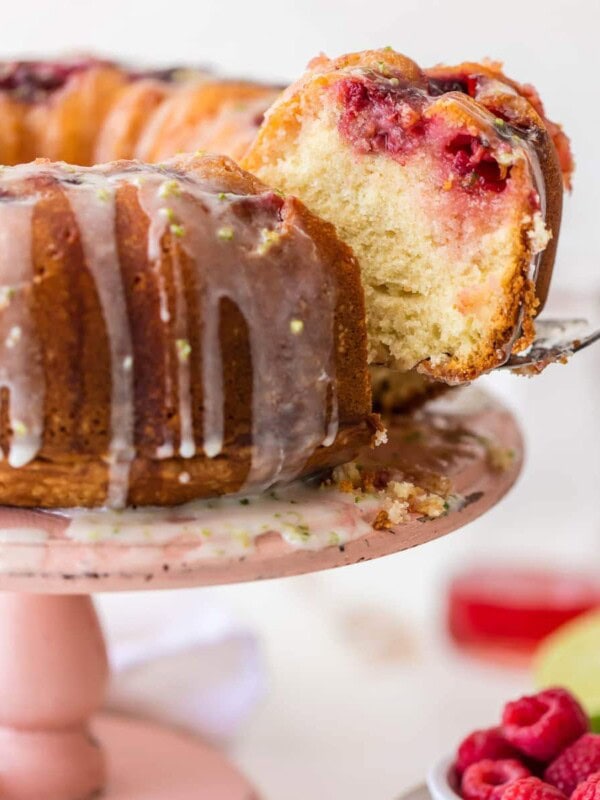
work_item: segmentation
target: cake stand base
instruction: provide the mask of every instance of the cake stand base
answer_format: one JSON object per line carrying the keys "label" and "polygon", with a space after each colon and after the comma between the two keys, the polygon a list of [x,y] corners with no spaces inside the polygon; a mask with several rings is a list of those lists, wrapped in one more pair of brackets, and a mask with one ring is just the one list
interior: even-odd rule
{"label": "cake stand base", "polygon": [[246,800],[257,800],[257,795],[224,756],[197,738],[151,723],[113,715],[96,715],[102,704],[109,670],[103,633],[89,595],[50,595],[19,593],[0,593],[0,794],[3,800],[88,800],[101,796],[110,800]]}
{"label": "cake stand base", "polygon": [[180,732],[151,723],[114,715],[101,715],[92,722],[92,731],[102,744],[107,763],[107,784],[102,796],[106,800],[258,800],[258,796],[241,775],[231,766],[223,755],[198,739]]}

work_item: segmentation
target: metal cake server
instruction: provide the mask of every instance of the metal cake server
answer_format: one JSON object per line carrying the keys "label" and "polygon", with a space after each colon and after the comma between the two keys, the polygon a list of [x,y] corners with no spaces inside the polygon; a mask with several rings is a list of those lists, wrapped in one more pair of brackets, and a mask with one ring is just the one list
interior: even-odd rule
{"label": "metal cake server", "polygon": [[519,374],[530,375],[537,374],[545,369],[548,365],[556,362],[565,363],[575,353],[600,340],[600,329],[591,332],[589,323],[582,319],[541,319],[535,321],[536,337],[531,346],[526,350],[517,354],[512,354],[506,363],[498,369],[509,369]]}

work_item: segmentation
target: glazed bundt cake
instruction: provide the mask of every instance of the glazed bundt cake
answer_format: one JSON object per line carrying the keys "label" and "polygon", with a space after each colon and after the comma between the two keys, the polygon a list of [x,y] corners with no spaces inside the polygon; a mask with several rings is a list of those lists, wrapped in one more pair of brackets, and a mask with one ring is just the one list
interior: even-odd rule
{"label": "glazed bundt cake", "polygon": [[[145,72],[94,59],[61,63],[13,62],[0,68],[0,162],[10,165],[0,169],[0,408],[0,503],[28,506],[169,505],[226,493],[260,491],[275,483],[327,469],[352,458],[360,447],[381,437],[379,419],[372,414],[368,362],[395,367],[397,373],[374,372],[381,411],[439,391],[432,378],[461,383],[498,364],[532,339],[531,321],[544,298],[552,266],[561,210],[560,160],[567,183],[572,167],[566,136],[546,119],[535,91],[508,80],[495,65],[466,64],[424,71],[388,48],[329,61],[323,57],[264,114],[280,90],[243,81],[220,81],[202,71],[176,70]],[[239,158],[273,189],[221,156],[170,156],[208,148]]]}
{"label": "glazed bundt cake", "polygon": [[[287,89],[272,106],[242,165],[270,185],[300,197],[314,212],[334,223],[341,238],[352,247],[360,263],[366,301],[370,361],[405,370],[416,368],[425,375],[452,383],[466,381],[506,361],[511,352],[526,347],[533,338],[532,320],[544,299],[550,277],[561,215],[562,179],[554,138],[564,145],[559,128],[550,131],[530,101],[493,69],[494,81],[478,65],[434,70],[428,75],[409,60],[389,48],[344,56],[334,61],[321,57],[313,61],[306,75]],[[567,179],[571,163],[565,163]]]}
{"label": "glazed bundt cake", "polygon": [[337,238],[333,226],[312,215],[297,199],[281,197],[224,157],[180,157],[157,167],[129,161],[88,168],[41,160],[0,170],[0,387],[0,445],[6,457],[0,463],[0,504],[47,507],[179,503],[195,498],[241,491],[250,492],[346,461],[374,437],[377,421],[371,414],[363,298],[358,265],[350,249]]}

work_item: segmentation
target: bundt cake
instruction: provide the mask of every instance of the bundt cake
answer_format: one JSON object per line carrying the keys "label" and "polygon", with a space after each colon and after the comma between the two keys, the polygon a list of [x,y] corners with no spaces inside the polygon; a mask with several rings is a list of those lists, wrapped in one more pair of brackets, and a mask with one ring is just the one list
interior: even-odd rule
{"label": "bundt cake", "polygon": [[567,181],[571,170],[566,139],[556,126],[550,131],[534,94],[505,79],[497,68],[474,65],[422,71],[415,63],[388,48],[344,56],[332,61],[323,56],[312,62],[307,73],[282,94],[269,111],[242,165],[270,185],[301,198],[313,211],[335,224],[341,238],[351,246],[359,259],[365,292],[370,361],[404,370],[415,368],[427,376],[453,383],[467,381],[507,360],[511,352],[527,347],[533,336],[532,320],[544,299],[551,274],[561,215],[562,179],[555,141],[561,146]]}
{"label": "bundt cake", "polygon": [[226,158],[186,156],[153,167],[129,160],[87,168],[41,160],[0,170],[0,445],[6,458],[0,461],[0,504],[44,507],[180,503],[195,498],[241,491],[253,491],[346,461],[376,434],[377,421],[371,414],[363,296],[358,265],[350,249],[337,238],[333,226],[312,215],[297,199],[279,196]]}
{"label": "bundt cake", "polygon": [[[546,118],[535,91],[508,80],[494,64],[467,64],[422,71],[411,61],[387,49],[314,62],[307,75],[285,92],[262,120],[280,89],[242,81],[221,81],[199,70],[136,71],[97,58],[60,63],[12,62],[0,67],[0,162],[10,165],[0,169],[0,397],[0,503],[28,506],[168,505],[221,494],[254,491],[342,463],[380,435],[378,418],[371,413],[368,361],[411,373],[374,372],[382,410],[438,391],[431,379],[461,383],[495,366],[531,340],[533,318],[548,289],[561,211],[560,165],[568,184],[572,167],[566,136]],[[259,179],[220,156],[171,156],[209,148],[240,159]]]}
{"label": "bundt cake", "polygon": [[0,66],[0,163],[11,165],[27,162],[39,157],[82,165],[90,165],[121,159],[138,159],[148,162],[158,162],[179,153],[203,149],[237,158],[243,155],[254,137],[266,110],[280,92],[278,88],[244,81],[220,80],[200,70],[176,69],[153,71],[134,70],[109,61],[88,58],[57,63],[28,61],[8,62]]}

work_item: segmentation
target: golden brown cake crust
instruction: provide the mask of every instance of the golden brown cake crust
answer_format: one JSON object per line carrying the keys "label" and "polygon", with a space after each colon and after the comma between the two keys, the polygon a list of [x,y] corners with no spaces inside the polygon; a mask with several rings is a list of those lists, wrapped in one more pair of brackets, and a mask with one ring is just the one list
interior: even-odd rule
{"label": "golden brown cake crust", "polygon": [[[193,354],[201,351],[203,330],[202,313],[195,300],[194,285],[211,266],[194,263],[179,241],[177,227],[161,236],[160,269],[148,259],[149,217],[140,204],[140,189],[135,180],[120,180],[118,176],[134,175],[147,182],[159,171],[161,181],[181,180],[185,204],[187,188],[196,183],[216,197],[228,195],[259,199],[244,210],[243,232],[265,223],[261,200],[269,210],[277,195],[228,159],[219,157],[180,157],[156,171],[128,161],[112,165],[96,177],[101,206],[106,177],[115,179],[115,233],[133,350],[134,448],[127,498],[130,505],[177,504],[196,498],[238,491],[245,482],[250,467],[252,431],[252,355],[245,310],[226,298],[221,303],[219,342],[222,354],[225,412],[224,449],[212,459],[202,453],[204,396],[201,365],[197,358],[190,359],[191,405],[196,455],[190,458],[156,456],[168,433],[176,454],[182,443],[179,393],[169,397],[166,387],[177,383],[178,371],[174,324],[176,308],[174,266],[176,258],[188,303],[189,345]],[[12,180],[8,168],[0,178],[4,202],[36,197],[32,221],[33,275],[25,291],[41,353],[45,390],[42,446],[33,459],[16,469],[0,461],[0,503],[41,507],[102,506],[107,499],[111,439],[111,354],[104,309],[82,243],[82,231],[74,212],[69,181],[87,180],[88,172],[37,161],[20,180]],[[332,226],[311,214],[298,200],[278,198],[282,248],[289,237],[290,246],[282,252],[280,268],[290,269],[290,281],[298,281],[301,251],[306,236],[335,288],[333,335],[339,429],[333,445],[315,448],[301,470],[302,475],[335,465],[353,457],[358,447],[370,442],[378,423],[370,412],[370,387],[366,361],[366,340],[362,289],[356,260],[347,246],[339,241]],[[9,451],[13,434],[6,390],[2,392],[0,442]],[[165,277],[171,323],[160,319],[158,273]],[[264,284],[254,286],[254,292],[270,293],[269,263],[265,262]],[[311,392],[298,375],[298,391]],[[170,365],[171,375],[165,375],[165,364]]]}

